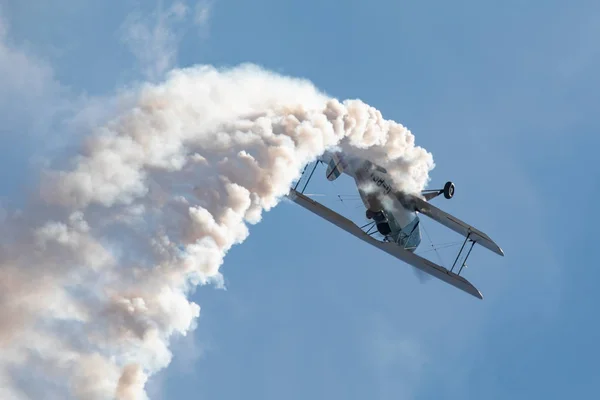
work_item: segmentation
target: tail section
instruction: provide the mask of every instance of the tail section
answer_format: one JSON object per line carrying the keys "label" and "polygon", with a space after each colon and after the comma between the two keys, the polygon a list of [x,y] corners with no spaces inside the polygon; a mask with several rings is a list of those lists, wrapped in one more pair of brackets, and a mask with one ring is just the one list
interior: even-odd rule
{"label": "tail section", "polygon": [[328,165],[326,172],[326,176],[329,181],[332,181],[338,178],[343,172],[345,167],[343,159],[337,154],[333,153],[330,157]]}

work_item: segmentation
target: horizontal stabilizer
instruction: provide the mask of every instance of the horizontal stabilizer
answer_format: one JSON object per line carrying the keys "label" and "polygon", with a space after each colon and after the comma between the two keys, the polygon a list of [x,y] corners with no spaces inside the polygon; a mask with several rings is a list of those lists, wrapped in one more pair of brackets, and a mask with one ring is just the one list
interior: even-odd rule
{"label": "horizontal stabilizer", "polygon": [[469,236],[469,239],[499,255],[504,256],[503,250],[486,234],[455,217],[434,206],[430,203],[414,195],[408,195],[401,193],[397,193],[397,197],[404,206],[410,209],[413,209],[423,214],[465,237]]}
{"label": "horizontal stabilizer", "polygon": [[338,178],[343,173],[344,167],[343,161],[336,153],[332,153],[330,158],[326,172],[326,176],[329,181],[332,181]]}
{"label": "horizontal stabilizer", "polygon": [[407,263],[435,277],[480,299],[483,298],[482,294],[468,281],[462,277],[420,256],[408,251],[394,243],[379,241],[366,233],[353,222],[330,209],[300,193],[292,189],[288,195],[289,198],[306,209],[323,218],[362,240]]}

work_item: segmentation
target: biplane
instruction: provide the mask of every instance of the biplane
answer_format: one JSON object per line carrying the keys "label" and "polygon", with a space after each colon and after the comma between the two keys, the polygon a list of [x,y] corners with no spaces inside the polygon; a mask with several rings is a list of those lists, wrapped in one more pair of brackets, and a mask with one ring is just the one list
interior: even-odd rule
{"label": "biplane", "polygon": [[[394,189],[391,178],[385,169],[368,160],[338,152],[326,152],[314,162],[314,166],[301,190],[299,186],[310,164],[305,167],[301,177],[290,191],[287,197],[301,206],[351,234],[422,271],[483,300],[482,292],[460,275],[475,244],[480,245],[503,257],[503,250],[487,235],[474,227],[432,205],[431,200],[443,194],[446,199],[450,199],[454,196],[455,186],[452,182],[447,182],[442,190],[424,190],[420,196],[399,191]],[[366,209],[365,216],[371,222],[361,227],[352,221],[309,197],[304,192],[319,163],[327,165],[325,173],[328,180],[333,181],[345,173],[354,179],[361,199]],[[463,236],[464,240],[451,268],[448,269],[414,253],[421,242],[420,220],[419,213],[426,216]],[[380,240],[373,236],[377,232],[384,238]]]}

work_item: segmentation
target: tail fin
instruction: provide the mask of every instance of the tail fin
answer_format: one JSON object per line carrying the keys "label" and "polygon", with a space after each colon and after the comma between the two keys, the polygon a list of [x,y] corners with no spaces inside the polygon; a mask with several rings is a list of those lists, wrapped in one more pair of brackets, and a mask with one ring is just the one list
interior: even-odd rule
{"label": "tail fin", "polygon": [[329,181],[332,181],[338,178],[343,172],[344,167],[342,159],[335,153],[331,155],[326,172],[326,176]]}

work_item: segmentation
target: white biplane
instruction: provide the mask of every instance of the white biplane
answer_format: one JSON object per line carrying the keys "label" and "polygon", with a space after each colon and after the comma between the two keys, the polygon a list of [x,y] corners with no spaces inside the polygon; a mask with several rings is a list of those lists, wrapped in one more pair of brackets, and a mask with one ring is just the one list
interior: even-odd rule
{"label": "white biplane", "polygon": [[[306,166],[300,179],[290,191],[288,198],[310,211],[334,224],[366,242],[415,267],[478,298],[483,299],[481,292],[467,280],[460,275],[473,248],[476,243],[503,257],[503,251],[489,236],[468,224],[430,204],[430,200],[442,194],[447,199],[453,198],[455,187],[452,182],[447,182],[442,190],[424,190],[421,197],[392,189],[390,177],[385,169],[367,160],[345,154],[327,152],[316,161],[302,189],[297,189],[308,167]],[[361,228],[352,221],[310,198],[304,192],[319,162],[327,165],[326,176],[328,180],[333,181],[343,174],[351,176],[355,181],[361,198],[366,208],[366,218],[372,222]],[[414,253],[421,241],[419,213],[423,214],[465,237],[464,242],[450,270]],[[383,237],[382,241],[377,239],[372,235],[378,232]],[[466,255],[462,254],[467,247]]]}

